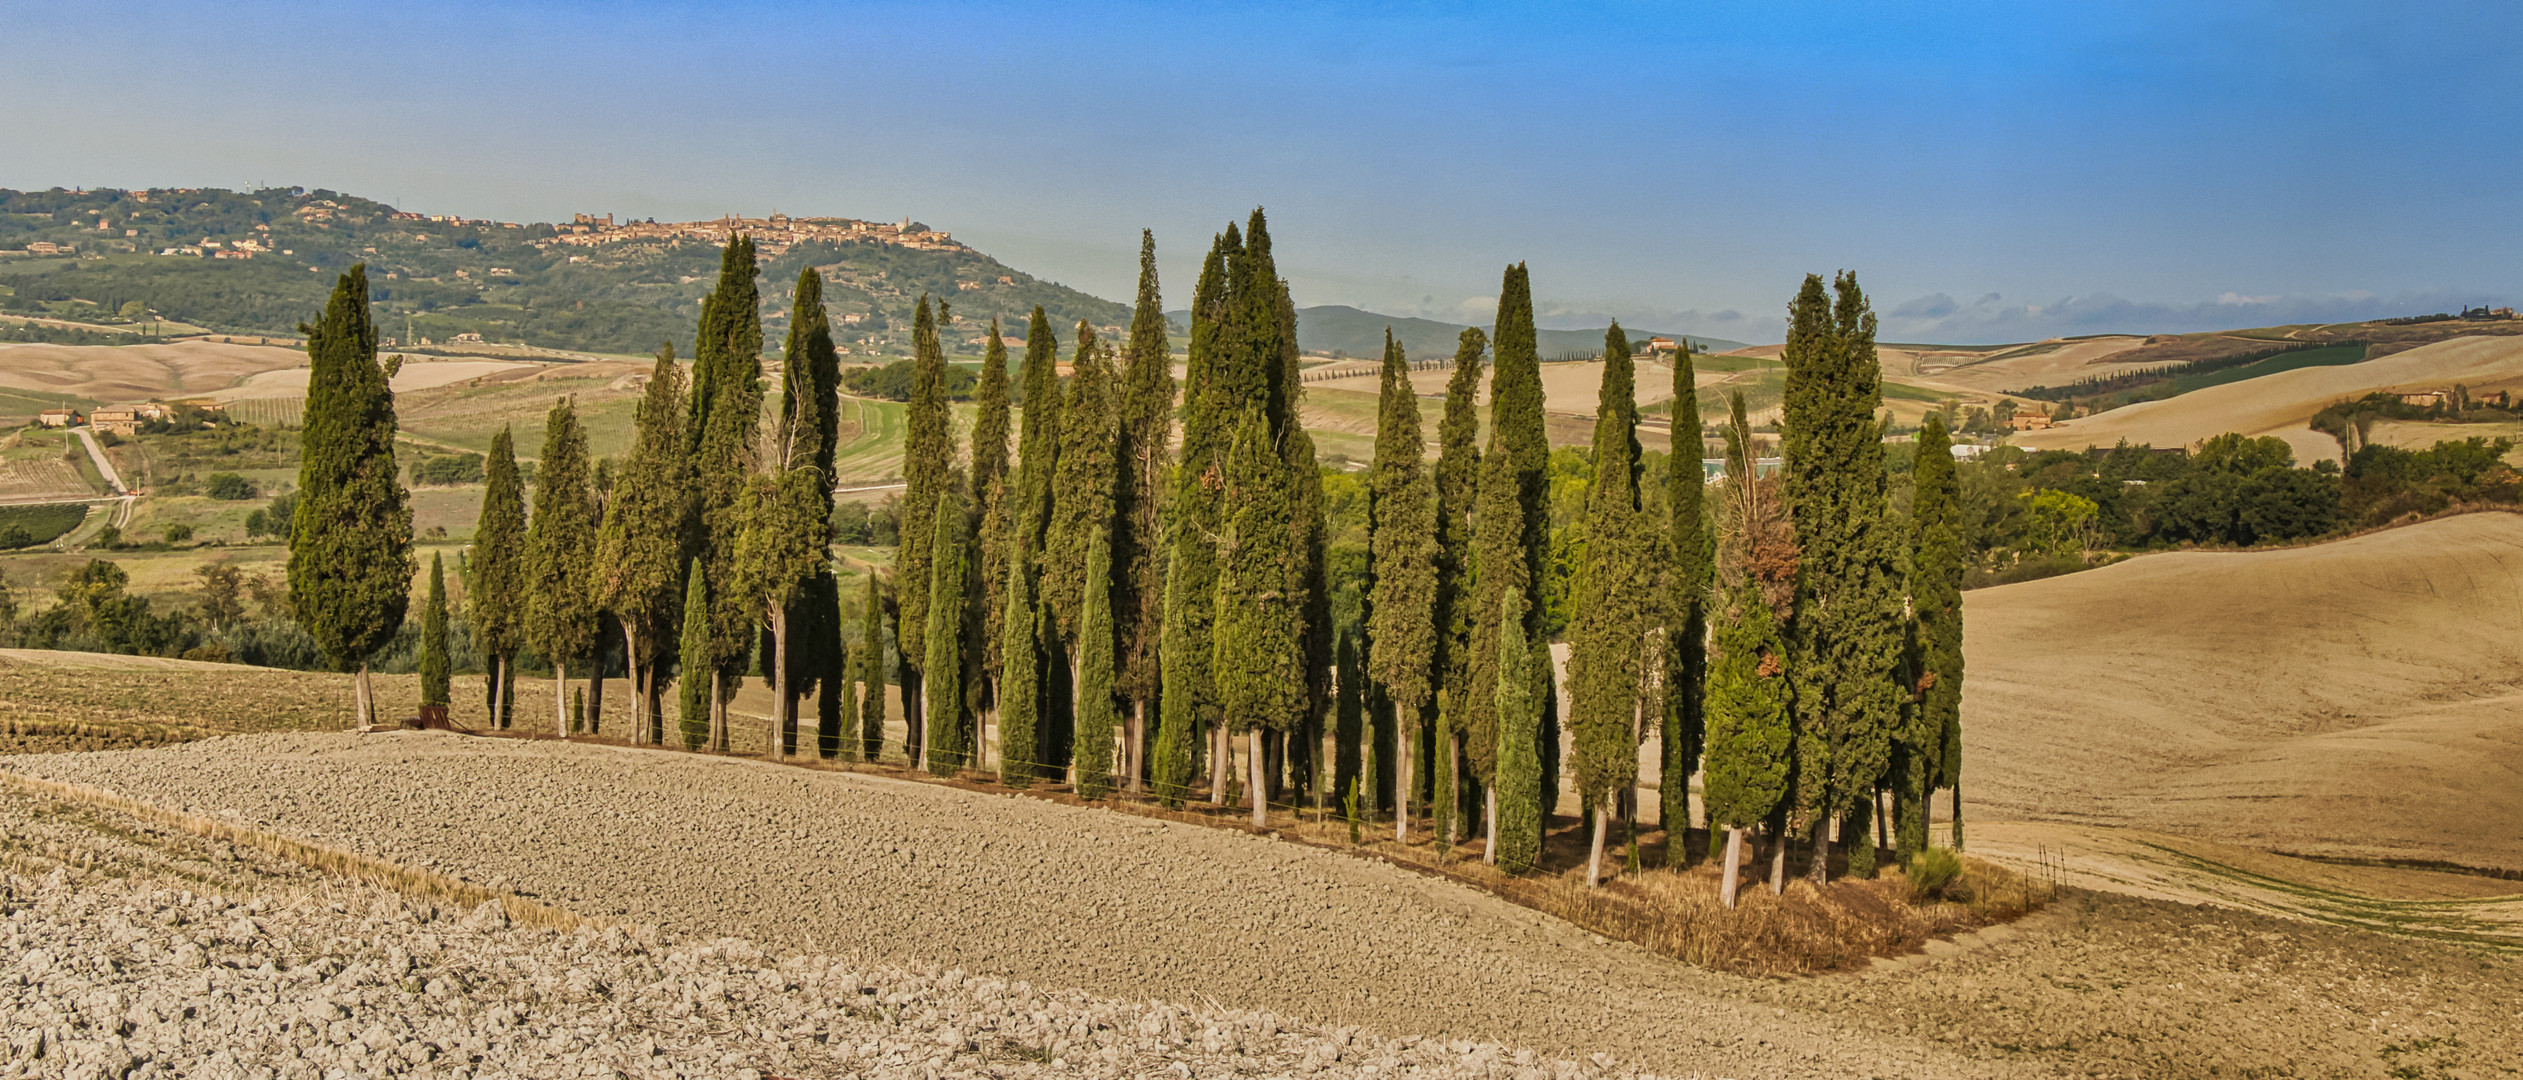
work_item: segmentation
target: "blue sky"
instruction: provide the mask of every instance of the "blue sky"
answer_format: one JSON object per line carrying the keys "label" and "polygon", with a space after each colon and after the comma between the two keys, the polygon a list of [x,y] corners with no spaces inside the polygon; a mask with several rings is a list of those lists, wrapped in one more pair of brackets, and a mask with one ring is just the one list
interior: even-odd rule
{"label": "blue sky", "polygon": [[1181,303],[1212,232],[1263,204],[1298,301],[1483,322],[1503,264],[1527,260],[1547,323],[1577,326],[1614,314],[1633,326],[1773,342],[1801,273],[1856,269],[1896,340],[1999,341],[2078,333],[2199,329],[2363,317],[2523,299],[2523,6],[2415,3],[1811,4],[639,4],[0,3],[0,187],[299,184],[353,191],[424,211],[547,221],[580,210],[672,219],[770,211],[925,221],[1027,270],[1117,299],[1129,296],[1139,228],[1156,229],[1170,304]]}

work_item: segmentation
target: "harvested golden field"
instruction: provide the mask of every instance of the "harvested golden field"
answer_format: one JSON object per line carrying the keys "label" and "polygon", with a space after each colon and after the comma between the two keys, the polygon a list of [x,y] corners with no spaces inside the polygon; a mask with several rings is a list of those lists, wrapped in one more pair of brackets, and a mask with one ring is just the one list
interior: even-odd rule
{"label": "harvested golden field", "polygon": [[119,346],[36,344],[0,344],[0,386],[74,396],[107,403],[190,396],[207,396],[239,384],[262,372],[305,366],[305,352],[294,347],[191,340],[164,344]]}
{"label": "harvested golden field", "polygon": [[2523,870],[2523,634],[2523,517],[2485,512],[2275,552],[2168,552],[2064,577],[1974,591],[1966,596],[1966,819],[2025,819],[2138,828],[2266,850],[2334,857],[2419,860]]}
{"label": "harvested golden field", "polygon": [[2121,440],[2164,447],[2190,445],[2223,432],[2279,436],[2294,446],[2300,462],[2339,455],[2335,440],[2306,426],[2317,411],[2332,403],[2379,390],[2448,389],[2458,382],[2475,395],[2523,390],[2523,337],[2461,337],[2354,364],[2303,368],[2195,391],[2165,400],[2135,404],[2039,431],[2019,433],[2013,442],[2032,449],[2069,449],[2112,445]]}

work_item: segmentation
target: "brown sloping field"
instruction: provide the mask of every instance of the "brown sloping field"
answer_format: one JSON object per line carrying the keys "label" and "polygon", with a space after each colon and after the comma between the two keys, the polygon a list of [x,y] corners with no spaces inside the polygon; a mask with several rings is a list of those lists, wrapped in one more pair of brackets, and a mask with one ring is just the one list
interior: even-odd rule
{"label": "brown sloping field", "polygon": [[1975,591],[1966,596],[1965,816],[2131,827],[2274,851],[2349,858],[2426,860],[2523,871],[2523,549],[2523,517],[2479,513],[2298,549],[2238,553],[2168,552],[2064,577]]}
{"label": "brown sloping field", "polygon": [[307,356],[299,348],[190,340],[155,345],[87,346],[48,344],[0,344],[0,386],[78,396],[108,403],[209,394],[236,385],[261,372],[304,366]]}
{"label": "brown sloping field", "polygon": [[2280,436],[2294,446],[2300,461],[2339,456],[2336,441],[2305,426],[2314,414],[2327,405],[2373,391],[2441,389],[2462,383],[2474,394],[2523,389],[2523,337],[2463,337],[2355,364],[2297,369],[2201,390],[2161,401],[2137,404],[2014,437],[2014,443],[2033,449],[2068,449],[2112,445],[2121,440],[2158,446],[2187,446],[2223,432]]}

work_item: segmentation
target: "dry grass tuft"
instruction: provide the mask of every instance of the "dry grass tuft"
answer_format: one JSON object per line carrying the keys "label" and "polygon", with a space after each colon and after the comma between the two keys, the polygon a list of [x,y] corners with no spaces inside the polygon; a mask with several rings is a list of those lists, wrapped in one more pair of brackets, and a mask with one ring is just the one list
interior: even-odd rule
{"label": "dry grass tuft", "polygon": [[244,848],[310,868],[317,872],[447,906],[472,909],[486,902],[497,902],[512,924],[566,932],[602,924],[569,911],[424,870],[186,812],[169,810],[98,789],[0,771],[0,783],[26,794],[68,804],[112,811],[141,821]]}

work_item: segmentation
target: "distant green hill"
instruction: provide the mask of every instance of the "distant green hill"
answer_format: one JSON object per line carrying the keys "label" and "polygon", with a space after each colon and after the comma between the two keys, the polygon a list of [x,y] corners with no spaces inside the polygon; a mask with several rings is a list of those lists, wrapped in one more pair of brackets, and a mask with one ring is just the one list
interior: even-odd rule
{"label": "distant green hill", "polygon": [[[1389,326],[1411,359],[1428,359],[1453,356],[1464,325],[1417,318],[1388,316],[1346,306],[1328,305],[1301,309],[1298,313],[1299,347],[1308,352],[1375,358],[1382,354],[1384,330]],[[1604,327],[1587,330],[1539,330],[1537,336],[1539,350],[1544,359],[1566,354],[1598,354],[1602,350]],[[1742,347],[1742,343],[1692,335],[1688,336],[1695,351],[1720,352]],[[1632,342],[1658,336],[1681,338],[1680,334],[1628,329]]]}
{"label": "distant green hill", "polygon": [[[286,334],[319,312],[336,274],[356,262],[367,262],[382,335],[448,341],[461,334],[546,348],[637,354],[670,339],[688,357],[700,302],[715,280],[720,249],[713,243],[659,237],[574,246],[556,241],[564,225],[422,218],[358,196],[288,187],[243,192],[203,189],[0,192],[0,310],[146,328],[151,316],[229,333]],[[913,305],[923,293],[949,300],[955,320],[943,335],[950,350],[974,353],[991,317],[1011,321],[1021,331],[1027,312],[1040,303],[1057,327],[1126,325],[1127,307],[1031,276],[958,244],[921,248],[866,239],[804,241],[765,262],[762,283],[767,347],[777,350],[794,281],[807,264],[827,268],[826,303],[837,318],[836,333],[855,356],[907,354]],[[241,240],[259,247],[251,258],[217,258]],[[20,254],[32,245],[70,246],[72,254]]]}

